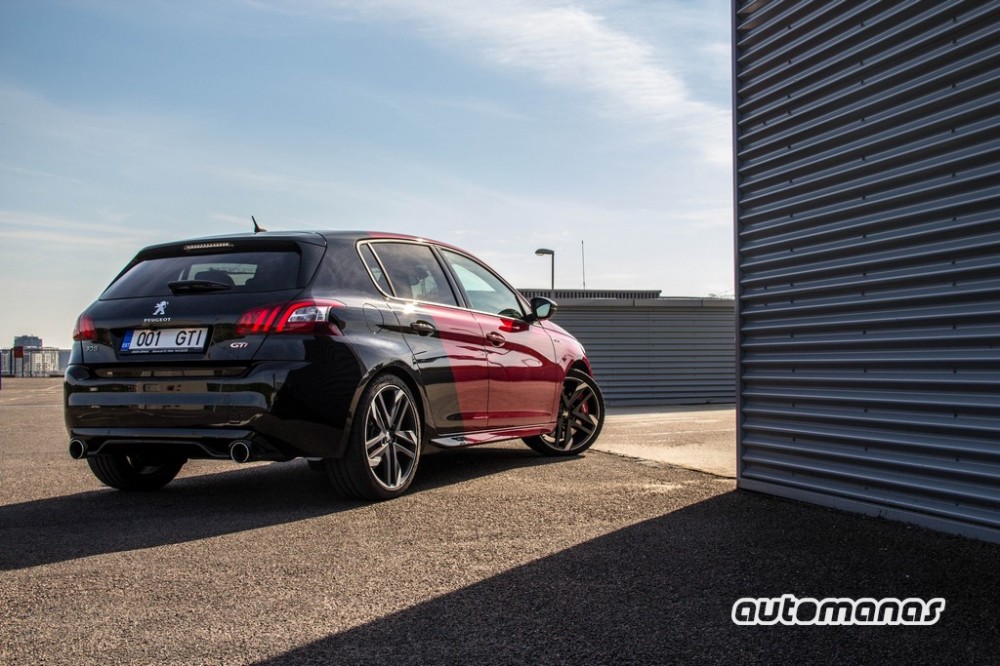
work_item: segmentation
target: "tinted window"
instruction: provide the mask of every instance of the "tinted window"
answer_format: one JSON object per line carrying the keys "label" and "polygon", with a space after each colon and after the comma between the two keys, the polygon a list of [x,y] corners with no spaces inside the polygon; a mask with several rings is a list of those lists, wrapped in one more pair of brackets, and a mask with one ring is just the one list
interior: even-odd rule
{"label": "tinted window", "polygon": [[392,289],[382,268],[369,245],[365,244],[360,246],[359,251],[372,277],[380,289],[387,294],[392,294]]}
{"label": "tinted window", "polygon": [[[106,290],[101,298],[108,299],[172,295],[167,283],[180,280],[207,280],[233,286],[231,290],[243,293],[254,293],[284,290],[296,288],[300,259],[298,253],[290,251],[261,251],[157,258],[144,261],[134,266]],[[210,293],[228,293],[223,291]]]}
{"label": "tinted window", "polygon": [[395,295],[401,298],[450,305],[458,305],[443,270],[429,247],[424,245],[409,243],[376,243],[372,247],[385,269]]}
{"label": "tinted window", "polygon": [[451,266],[469,301],[473,310],[517,318],[524,316],[520,300],[514,291],[489,269],[465,256],[444,250],[442,252],[446,260]]}

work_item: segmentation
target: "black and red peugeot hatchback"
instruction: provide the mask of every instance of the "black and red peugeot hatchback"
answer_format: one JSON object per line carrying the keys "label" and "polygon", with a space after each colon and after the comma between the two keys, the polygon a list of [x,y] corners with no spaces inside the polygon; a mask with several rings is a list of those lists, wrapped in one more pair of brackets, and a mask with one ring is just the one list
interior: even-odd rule
{"label": "black and red peugeot hatchback", "polygon": [[357,232],[265,232],[168,243],[142,249],[78,320],[65,385],[65,415],[73,458],[85,459],[100,482],[124,490],[155,490],[170,482],[189,458],[275,461],[308,458],[312,466],[324,468],[335,487],[350,498],[390,499],[406,491],[415,476],[423,446],[456,447],[520,438],[539,453],[557,456],[579,454],[595,442],[603,425],[604,403],[581,344],[550,320],[556,304],[540,297],[527,301],[484,263],[451,245],[406,236]]}

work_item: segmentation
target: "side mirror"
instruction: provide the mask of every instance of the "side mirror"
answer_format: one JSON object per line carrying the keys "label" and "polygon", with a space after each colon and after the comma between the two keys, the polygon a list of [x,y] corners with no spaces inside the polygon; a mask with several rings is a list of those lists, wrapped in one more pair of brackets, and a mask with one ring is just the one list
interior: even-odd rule
{"label": "side mirror", "polygon": [[531,311],[527,318],[528,322],[546,320],[552,317],[557,312],[557,306],[555,302],[547,298],[539,297],[533,297],[530,303],[531,307]]}

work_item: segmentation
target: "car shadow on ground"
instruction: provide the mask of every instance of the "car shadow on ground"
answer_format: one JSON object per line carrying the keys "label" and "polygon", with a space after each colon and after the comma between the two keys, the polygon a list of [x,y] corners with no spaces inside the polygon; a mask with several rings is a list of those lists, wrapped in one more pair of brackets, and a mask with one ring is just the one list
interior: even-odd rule
{"label": "car shadow on ground", "polygon": [[[994,663],[1000,644],[996,628],[1000,618],[999,546],[744,492],[733,491],[595,539],[397,613],[301,647],[258,664],[473,664],[849,663]],[[785,594],[816,598],[945,598],[947,608],[934,626],[735,626],[731,618],[733,604],[742,597],[778,598]]]}
{"label": "car shadow on ground", "polygon": [[[309,519],[368,506],[366,502],[342,499],[335,494],[324,473],[311,470],[301,459],[287,463],[277,463],[232,469],[231,463],[220,463],[220,470],[229,464],[231,471],[178,477],[162,491],[125,493],[107,488],[0,507],[0,571],[13,570],[115,552],[121,552],[191,541]],[[525,449],[489,446],[473,450],[445,451],[423,457],[409,494],[414,494],[520,468],[560,462]]]}

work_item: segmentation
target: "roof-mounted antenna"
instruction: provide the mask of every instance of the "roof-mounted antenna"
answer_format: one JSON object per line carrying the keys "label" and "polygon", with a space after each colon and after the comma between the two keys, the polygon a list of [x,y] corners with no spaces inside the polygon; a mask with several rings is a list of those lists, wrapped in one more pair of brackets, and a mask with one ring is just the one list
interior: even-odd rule
{"label": "roof-mounted antenna", "polygon": [[255,219],[253,215],[251,217],[254,227],[254,233],[266,232],[267,230],[259,226]]}

